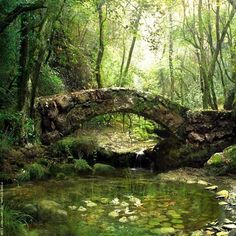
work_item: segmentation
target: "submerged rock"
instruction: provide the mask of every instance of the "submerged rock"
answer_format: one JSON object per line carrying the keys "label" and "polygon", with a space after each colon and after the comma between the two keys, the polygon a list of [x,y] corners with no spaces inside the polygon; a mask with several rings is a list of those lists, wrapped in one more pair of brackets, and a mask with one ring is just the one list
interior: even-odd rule
{"label": "submerged rock", "polygon": [[222,190],[216,193],[216,198],[218,198],[227,199],[229,196],[229,192],[226,190]]}
{"label": "submerged rock", "polygon": [[78,211],[83,212],[87,211],[87,209],[82,206],[81,205],[78,209]]}
{"label": "submerged rock", "polygon": [[214,186],[205,187],[206,190],[210,190],[213,191],[218,189],[218,186],[216,185],[212,185]]}
{"label": "submerged rock", "polygon": [[61,205],[58,203],[54,201],[50,200],[43,200],[38,203],[38,215],[40,220],[45,221],[51,220],[56,221],[65,221],[67,218],[67,211],[61,209]]}
{"label": "submerged rock", "polygon": [[174,228],[172,227],[161,227],[163,228],[159,228],[150,230],[151,232],[151,233],[159,235],[175,235],[176,232]]}
{"label": "submerged rock", "polygon": [[201,185],[207,185],[205,186],[209,185],[209,183],[205,181],[201,180],[197,180],[199,181],[197,183]]}
{"label": "submerged rock", "polygon": [[78,208],[75,206],[69,206],[67,207],[71,210],[76,210]]}
{"label": "submerged rock", "polygon": [[128,221],[127,217],[123,216],[123,217],[119,219],[119,222],[124,223],[126,223]]}
{"label": "submerged rock", "polygon": [[119,205],[120,203],[118,198],[114,198],[111,202],[111,204],[115,205]]}
{"label": "submerged rock", "polygon": [[131,221],[136,221],[138,218],[138,216],[130,216],[127,218]]}
{"label": "submerged rock", "polygon": [[223,229],[224,228],[229,230],[236,229],[236,225],[234,224],[227,224],[223,225]]}
{"label": "submerged rock", "polygon": [[87,201],[85,201],[85,202],[88,208],[89,207],[96,207],[97,205],[97,204],[89,200]]}
{"label": "submerged rock", "polygon": [[128,207],[129,205],[130,204],[124,201],[122,201],[121,204],[122,207]]}
{"label": "submerged rock", "polygon": [[113,218],[115,218],[119,216],[119,212],[121,212],[119,210],[115,210],[111,212],[108,214],[108,215]]}

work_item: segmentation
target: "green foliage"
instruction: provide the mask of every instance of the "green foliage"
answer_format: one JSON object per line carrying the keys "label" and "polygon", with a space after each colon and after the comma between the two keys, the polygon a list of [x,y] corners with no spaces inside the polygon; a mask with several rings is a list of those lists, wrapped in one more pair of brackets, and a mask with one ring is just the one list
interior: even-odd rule
{"label": "green foliage", "polygon": [[38,90],[39,96],[42,96],[51,95],[63,92],[65,89],[63,82],[59,76],[53,69],[48,66],[44,66],[43,68],[39,82],[39,92]]}
{"label": "green foliage", "polygon": [[20,170],[20,171],[17,175],[16,177],[17,181],[21,183],[25,182],[30,181],[31,177],[30,178],[30,174],[28,170],[21,169],[23,170]]}
{"label": "green foliage", "polygon": [[45,158],[41,158],[37,160],[37,163],[43,166],[49,166],[49,161]]}
{"label": "green foliage", "polygon": [[11,178],[9,174],[4,172],[1,172],[0,175],[0,182],[6,183],[6,184],[11,182]]}
{"label": "green foliage", "polygon": [[34,164],[31,164],[27,166],[26,165],[26,170],[28,171],[30,175],[30,179],[33,180],[38,180],[45,179],[47,177],[48,173],[47,169],[43,166],[37,163],[32,163]]}
{"label": "green foliage", "polygon": [[[15,143],[17,143],[23,138],[28,142],[34,142],[36,138],[35,126],[33,120],[29,118],[26,118],[22,123],[23,115],[21,112],[0,112],[0,129],[1,127],[0,136],[0,150],[8,149],[9,147]],[[20,131],[22,128],[24,131],[24,137],[21,136],[21,132]]]}
{"label": "green foliage", "polygon": [[75,171],[74,164],[64,163],[66,164],[62,164],[60,167],[61,170],[60,171],[66,175],[68,176],[72,176],[75,175]]}
{"label": "green foliage", "polygon": [[82,159],[77,159],[79,160],[75,160],[74,167],[76,172],[79,174],[81,173],[81,174],[85,173],[83,174],[88,174],[92,172],[92,168],[89,165],[86,160]]}
{"label": "green foliage", "polygon": [[57,143],[53,144],[51,148],[54,155],[57,156],[69,156],[73,154],[73,156],[82,158],[83,157],[88,157],[92,155],[96,152],[97,148],[97,144],[95,140],[90,137],[86,137],[82,136],[83,137],[67,137],[62,140],[58,141]]}
{"label": "green foliage", "polygon": [[9,207],[4,206],[3,210],[4,220],[4,235],[9,236],[28,236],[28,234],[26,226],[26,222],[29,220],[30,216],[18,211],[13,210],[8,208]]}

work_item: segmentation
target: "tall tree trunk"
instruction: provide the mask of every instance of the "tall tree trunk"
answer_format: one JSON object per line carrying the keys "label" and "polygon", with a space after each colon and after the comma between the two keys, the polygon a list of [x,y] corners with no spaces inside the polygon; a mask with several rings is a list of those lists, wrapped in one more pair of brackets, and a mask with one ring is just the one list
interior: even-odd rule
{"label": "tall tree trunk", "polygon": [[204,46],[204,31],[203,27],[202,10],[202,0],[199,0],[198,5],[198,21],[199,41],[199,52],[200,50],[198,61],[199,61],[200,75],[200,79],[202,86],[202,93],[203,109],[207,109],[210,104],[211,107],[211,100],[210,87],[208,78],[207,73],[207,67],[206,54]]}
{"label": "tall tree trunk", "polygon": [[171,9],[169,9],[169,76],[171,85],[170,88],[170,97],[173,102],[174,98],[174,92],[175,86],[174,81],[174,77],[173,60],[173,39],[172,34],[173,22]]}
{"label": "tall tree trunk", "polygon": [[103,8],[103,3],[99,4],[97,8],[99,19],[99,46],[97,58],[96,63],[96,67],[95,71],[96,75],[96,79],[98,88],[102,88],[101,68],[104,52],[104,25]]}
{"label": "tall tree trunk", "polygon": [[24,145],[27,141],[27,135],[25,129],[25,122],[27,118],[29,110],[29,106],[28,102],[29,96],[29,90],[28,86],[29,78],[28,64],[29,46],[29,24],[27,12],[21,16],[21,34],[20,55],[19,64],[20,68],[19,71],[19,75],[17,78],[17,108],[19,112],[21,112],[22,116],[21,116],[18,136],[19,138],[19,144]]}
{"label": "tall tree trunk", "polygon": [[28,92],[28,85],[29,75],[27,66],[28,62],[29,46],[29,40],[28,36],[29,32],[29,25],[28,18],[27,14],[23,14],[21,18],[21,36],[20,53],[19,66],[20,64],[19,75],[17,79],[17,92],[18,96],[17,103],[18,111],[23,111],[24,109],[27,98]]}
{"label": "tall tree trunk", "polygon": [[125,79],[127,77],[131,61],[135,45],[137,39],[137,35],[139,27],[139,25],[141,18],[142,12],[141,8],[140,8],[136,19],[134,24],[134,28],[132,41],[129,52],[127,61],[125,69],[123,75],[123,84]]}
{"label": "tall tree trunk", "polygon": [[33,117],[34,107],[35,100],[36,96],[40,74],[41,68],[44,61],[45,54],[46,50],[44,47],[42,47],[39,52],[37,60],[35,65],[34,68],[32,82],[31,98],[30,101],[30,117]]}
{"label": "tall tree trunk", "polygon": [[122,82],[123,79],[122,76],[123,78],[123,72],[125,61],[126,51],[126,47],[124,37],[123,38],[123,48],[122,59],[120,68],[119,81],[119,85],[121,88],[123,84],[123,80]]}

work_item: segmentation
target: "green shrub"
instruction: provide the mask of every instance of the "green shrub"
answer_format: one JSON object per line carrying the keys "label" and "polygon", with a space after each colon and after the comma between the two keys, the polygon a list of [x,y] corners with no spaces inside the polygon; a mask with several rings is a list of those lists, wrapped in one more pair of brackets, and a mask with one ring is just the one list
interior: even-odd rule
{"label": "green shrub", "polygon": [[75,175],[75,171],[74,164],[70,164],[67,163],[63,164],[61,166],[61,172],[65,174],[66,175]]}
{"label": "green shrub", "polygon": [[39,158],[41,159],[37,160],[37,163],[44,166],[48,166],[49,164],[48,160],[44,158]]}
{"label": "green shrub", "polygon": [[58,75],[58,73],[48,66],[44,66],[42,70],[41,77],[39,81],[39,96],[44,96],[51,95],[63,92],[65,88],[65,87],[62,80]]}
{"label": "green shrub", "polygon": [[93,139],[90,137],[67,137],[57,142],[51,146],[51,150],[54,156],[59,156],[57,157],[66,156],[71,156],[80,157],[80,158],[92,156],[96,153],[97,149],[97,142]]}
{"label": "green shrub", "polygon": [[[1,148],[8,148],[9,145],[14,145],[12,144],[17,143],[23,139],[28,142],[32,142],[31,143],[35,141],[36,137],[35,125],[33,120],[29,118],[25,118],[21,112],[0,112],[0,130],[1,128],[0,136],[0,150],[2,150]],[[24,137],[22,137],[22,134],[21,130],[24,130]],[[22,122],[23,116],[24,118],[24,122]]]}
{"label": "green shrub", "polygon": [[60,165],[56,163],[52,163],[50,164],[48,170],[49,168],[49,173],[54,176],[55,176],[59,173],[62,172],[62,168],[61,165]]}
{"label": "green shrub", "polygon": [[46,168],[40,164],[36,163],[32,164],[31,164],[26,167],[26,169],[29,173],[30,175],[30,179],[33,180],[41,180],[46,178],[48,174],[48,172]]}
{"label": "green shrub", "polygon": [[88,174],[92,173],[92,169],[89,165],[86,160],[82,159],[77,159],[79,160],[75,160],[74,168],[75,168],[76,173],[81,174]]}
{"label": "green shrub", "polygon": [[25,182],[30,181],[31,178],[30,175],[29,171],[27,170],[22,169],[20,172],[20,173],[17,174],[16,178],[18,182]]}

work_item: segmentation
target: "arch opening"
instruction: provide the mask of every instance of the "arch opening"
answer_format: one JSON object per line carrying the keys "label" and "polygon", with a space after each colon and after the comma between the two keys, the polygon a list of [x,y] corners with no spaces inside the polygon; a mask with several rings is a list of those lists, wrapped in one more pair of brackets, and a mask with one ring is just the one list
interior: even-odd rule
{"label": "arch opening", "polygon": [[82,123],[79,128],[72,133],[57,142],[55,146],[59,145],[62,150],[62,153],[57,153],[58,157],[63,156],[72,156],[76,158],[82,158],[87,160],[91,164],[98,162],[108,163],[114,166],[119,167],[142,168],[151,168],[151,164],[150,160],[146,154],[146,152],[153,149],[162,138],[156,134],[156,130],[164,130],[161,126],[152,121],[148,120],[141,116],[131,113],[114,113],[110,114],[105,114],[94,117],[91,119]]}

